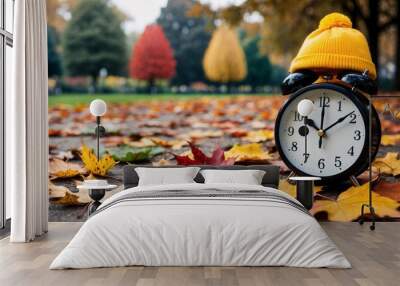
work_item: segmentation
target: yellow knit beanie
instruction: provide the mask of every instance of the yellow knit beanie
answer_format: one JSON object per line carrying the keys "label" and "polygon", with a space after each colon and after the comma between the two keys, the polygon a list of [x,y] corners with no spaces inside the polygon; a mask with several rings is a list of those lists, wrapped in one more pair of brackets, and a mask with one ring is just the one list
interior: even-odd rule
{"label": "yellow knit beanie", "polygon": [[361,72],[367,69],[369,75],[372,79],[376,79],[376,71],[374,63],[372,61],[367,41],[363,34],[359,30],[353,29],[351,20],[345,15],[338,13],[331,13],[323,18],[320,22],[318,29],[312,32],[305,40],[297,55],[292,62],[289,71],[293,72],[304,69],[314,69],[319,70],[323,69],[336,70],[353,70]]}

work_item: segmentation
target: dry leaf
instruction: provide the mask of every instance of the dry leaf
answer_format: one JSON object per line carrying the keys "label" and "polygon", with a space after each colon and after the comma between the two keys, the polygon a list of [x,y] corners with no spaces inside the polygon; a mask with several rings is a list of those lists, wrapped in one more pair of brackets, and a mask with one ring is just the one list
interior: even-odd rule
{"label": "dry leaf", "polygon": [[381,145],[385,146],[389,146],[396,145],[400,142],[400,134],[396,134],[394,135],[383,135],[381,139]]}
{"label": "dry leaf", "polygon": [[237,144],[233,146],[230,150],[225,152],[225,157],[228,158],[234,158],[236,162],[243,161],[259,161],[257,160],[263,161],[272,159],[272,158],[269,153],[264,151],[262,145],[258,143],[253,143],[251,144],[247,144],[241,145]]}
{"label": "dry leaf", "polygon": [[263,142],[265,141],[274,139],[274,132],[271,130],[260,130],[256,131],[252,131],[248,132],[247,136],[243,138],[245,140],[254,143]]}
{"label": "dry leaf", "polygon": [[69,178],[74,177],[80,175],[86,174],[87,172],[80,164],[74,163],[66,162],[60,159],[55,158],[49,160],[49,171],[50,177],[51,179],[64,178]]}
{"label": "dry leaf", "polygon": [[58,199],[64,197],[66,193],[66,192],[70,191],[65,186],[61,186],[53,184],[50,180],[48,183],[49,195],[49,199]]}
{"label": "dry leaf", "polygon": [[149,147],[156,146],[156,145],[151,139],[147,138],[142,138],[142,139],[138,141],[128,142],[127,146],[128,145],[134,147]]}
{"label": "dry leaf", "polygon": [[196,130],[185,134],[179,135],[179,139],[180,138],[183,140],[191,141],[192,140],[206,138],[214,138],[223,136],[223,132],[219,130],[215,131],[207,130],[204,131],[200,130]]}
{"label": "dry leaf", "polygon": [[189,155],[179,155],[173,154],[179,166],[180,165],[233,165],[235,161],[233,158],[229,159],[226,159],[223,149],[219,146],[217,146],[209,158],[202,150],[195,146],[193,142],[188,142],[191,150]]}
{"label": "dry leaf", "polygon": [[374,162],[373,163],[373,167],[375,167],[378,171],[378,172],[383,174],[396,176],[400,174],[400,161],[398,158],[398,153],[396,152],[389,152],[382,158],[376,158]]}
{"label": "dry leaf", "polygon": [[[279,185],[279,190],[280,190],[290,195],[295,198],[296,198],[296,191],[297,187],[296,186],[296,182],[290,183],[288,179],[281,179]],[[321,186],[314,186],[313,190],[315,195],[317,193],[318,193],[322,190]]]}
{"label": "dry leaf", "polygon": [[[316,200],[311,211],[314,215],[320,212],[327,212],[329,221],[353,221],[359,218],[362,204],[367,203],[369,199],[368,192],[369,183],[367,183],[357,187],[351,187],[347,190],[341,193],[336,200]],[[400,204],[390,198],[384,197],[372,191],[372,199],[376,214],[381,217],[389,216],[390,217],[400,217],[400,212],[396,209],[400,208]],[[370,211],[367,207],[366,212]]]}
{"label": "dry leaf", "polygon": [[374,191],[378,194],[392,199],[396,201],[400,202],[400,182],[392,183],[382,181],[375,187]]}
{"label": "dry leaf", "polygon": [[154,142],[156,145],[168,148],[172,148],[173,150],[177,150],[182,148],[183,147],[188,145],[188,142],[185,140],[164,140],[160,138],[156,137],[153,137],[149,139]]}
{"label": "dry leaf", "polygon": [[82,146],[81,156],[82,162],[83,162],[85,167],[90,173],[94,175],[105,176],[108,172],[111,169],[117,164],[111,155],[107,154],[103,155],[101,159],[97,161],[97,158],[93,151],[85,145]]}

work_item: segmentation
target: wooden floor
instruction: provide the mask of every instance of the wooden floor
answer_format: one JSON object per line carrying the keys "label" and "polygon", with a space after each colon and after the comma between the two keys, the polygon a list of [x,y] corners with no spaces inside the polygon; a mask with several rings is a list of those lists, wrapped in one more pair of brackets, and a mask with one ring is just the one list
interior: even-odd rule
{"label": "wooden floor", "polygon": [[230,286],[241,285],[245,286],[278,285],[366,285],[380,285],[385,286],[400,285],[400,223],[392,222],[378,223],[375,233],[369,230],[368,225],[360,226],[355,223],[322,223],[324,228],[352,263],[353,268],[348,270],[332,269],[311,269],[280,267],[136,267],[78,270],[48,270],[48,266],[54,258],[68,242],[80,227],[82,223],[50,223],[50,230],[47,235],[32,243],[26,244],[10,244],[7,237],[0,241],[0,286],[35,285],[71,286],[104,285],[133,285],[142,286],[165,285],[169,286],[190,285],[223,285]]}

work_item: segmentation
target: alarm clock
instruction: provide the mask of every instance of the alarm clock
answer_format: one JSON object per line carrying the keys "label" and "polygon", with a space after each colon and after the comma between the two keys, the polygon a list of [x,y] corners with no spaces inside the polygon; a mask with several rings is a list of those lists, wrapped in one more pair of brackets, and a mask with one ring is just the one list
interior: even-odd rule
{"label": "alarm clock", "polygon": [[[372,160],[376,155],[380,144],[381,134],[381,127],[379,117],[373,105],[371,112],[371,135],[369,126],[369,101],[364,92],[372,94],[377,92],[376,84],[368,78],[367,73],[359,74],[351,73],[342,75],[338,81],[331,82],[313,83],[318,77],[311,72],[290,74],[283,83],[282,88],[283,94],[291,94],[278,113],[275,126],[275,140],[278,151],[284,163],[295,173],[300,175],[321,177],[322,184],[340,182],[359,175],[369,167],[369,152],[371,152]],[[297,110],[299,102],[305,99],[312,101],[312,112],[306,117],[301,116]],[[369,141],[370,135],[372,145],[369,151]]]}

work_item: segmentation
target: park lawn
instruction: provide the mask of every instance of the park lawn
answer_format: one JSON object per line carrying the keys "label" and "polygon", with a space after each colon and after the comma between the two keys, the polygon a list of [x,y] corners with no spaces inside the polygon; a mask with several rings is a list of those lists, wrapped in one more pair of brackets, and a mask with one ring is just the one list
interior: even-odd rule
{"label": "park lawn", "polygon": [[[93,100],[97,98],[103,99],[108,103],[126,103],[138,101],[167,100],[188,100],[201,97],[233,97],[242,96],[246,94],[120,94],[116,93],[114,94],[73,94],[51,95],[49,96],[48,101],[49,107],[53,107],[61,104],[66,105],[74,106],[84,104],[89,104]],[[257,95],[256,93],[251,95]]]}

